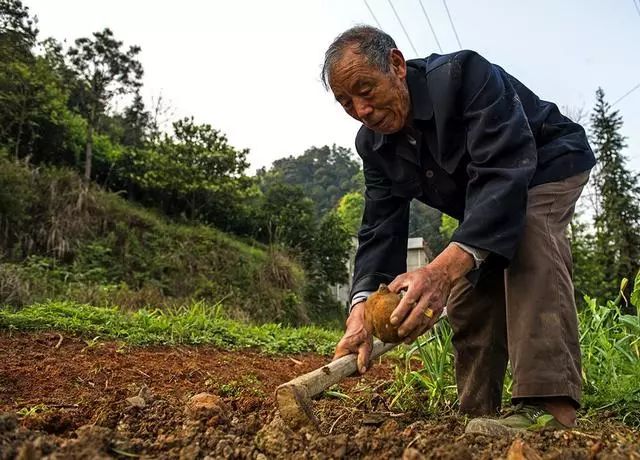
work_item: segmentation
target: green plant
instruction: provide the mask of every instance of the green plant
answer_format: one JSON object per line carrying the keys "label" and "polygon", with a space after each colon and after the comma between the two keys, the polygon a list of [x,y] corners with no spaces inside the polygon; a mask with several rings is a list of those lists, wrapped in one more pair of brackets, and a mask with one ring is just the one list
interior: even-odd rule
{"label": "green plant", "polygon": [[29,407],[25,407],[17,411],[17,415],[24,417],[30,417],[36,415],[36,414],[45,412],[49,410],[48,406],[42,403]]}
{"label": "green plant", "polygon": [[405,410],[412,406],[417,399],[420,403],[420,408],[429,413],[453,408],[457,400],[454,371],[453,370],[453,348],[451,342],[453,331],[447,322],[440,322],[429,336],[420,338],[411,346],[407,348],[404,357],[404,365],[396,367],[396,379],[393,386],[388,390],[392,398],[390,406]]}
{"label": "green plant", "polygon": [[[628,424],[640,427],[640,388],[637,383],[640,376],[640,310],[633,315],[625,314],[620,306],[627,303],[624,293],[628,281],[623,279],[617,299],[603,302],[585,296],[585,305],[579,312],[584,388],[584,408],[588,411],[600,411],[606,409]],[[430,413],[435,413],[452,410],[456,403],[453,348],[451,343],[452,331],[448,324],[443,322],[437,326],[430,336],[419,339],[415,344],[404,351],[403,365],[396,367],[394,383],[387,391],[391,399],[390,406],[401,410],[416,409]],[[640,306],[640,271],[635,280],[630,300],[633,305]],[[504,392],[505,404],[509,402],[512,379],[509,371],[505,380]]]}
{"label": "green plant", "polygon": [[260,381],[253,373],[240,377],[240,380],[233,380],[219,385],[218,392],[222,397],[235,397],[243,395],[264,396],[264,393],[260,387]]}
{"label": "green plant", "polygon": [[[638,387],[638,379],[640,375],[640,310],[635,315],[623,314],[620,305],[627,282],[626,278],[621,284],[620,294],[615,301],[608,301],[603,305],[595,299],[585,297],[586,306],[580,313],[581,334],[580,343],[582,351],[585,404],[588,408],[599,409],[608,408],[617,412],[626,421],[634,425],[640,425],[640,387]],[[635,280],[633,292],[631,298],[637,301],[640,294],[640,272]]]}

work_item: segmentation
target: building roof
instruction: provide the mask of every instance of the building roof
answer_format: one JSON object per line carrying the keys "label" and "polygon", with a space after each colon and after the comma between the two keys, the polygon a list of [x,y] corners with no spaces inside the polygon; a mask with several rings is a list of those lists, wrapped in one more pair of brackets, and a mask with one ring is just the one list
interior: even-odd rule
{"label": "building roof", "polygon": [[421,237],[416,237],[414,238],[408,238],[407,248],[410,249],[424,249],[424,244],[425,246],[424,239]]}

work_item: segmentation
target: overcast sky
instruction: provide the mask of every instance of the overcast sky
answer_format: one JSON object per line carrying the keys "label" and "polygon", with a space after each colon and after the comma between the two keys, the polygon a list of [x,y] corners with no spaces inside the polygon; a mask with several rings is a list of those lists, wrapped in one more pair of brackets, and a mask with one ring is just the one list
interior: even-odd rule
{"label": "overcast sky", "polygon": [[[226,134],[234,147],[251,149],[249,158],[253,170],[284,156],[301,154],[306,148],[333,143],[351,148],[359,124],[347,116],[320,83],[319,74],[324,51],[336,34],[357,23],[377,24],[363,0],[219,0],[211,1],[85,0],[23,0],[38,17],[41,34],[69,42],[109,26],[124,44],[142,46],[140,58],[145,70],[143,94],[148,105],[161,94],[174,110],[174,117],[193,115],[199,123],[209,123]],[[463,48],[476,50],[514,75],[545,100],[587,112],[593,106],[595,89],[601,85],[612,103],[640,82],[640,13],[632,0],[537,0],[533,1],[493,0],[447,0]],[[407,59],[440,52],[425,18],[419,0],[392,0],[416,50],[413,50],[387,0],[367,0],[382,28],[393,36]],[[640,170],[640,88],[615,105],[624,118],[629,147],[626,152],[634,168]],[[445,53],[459,49],[442,0],[422,0]]]}

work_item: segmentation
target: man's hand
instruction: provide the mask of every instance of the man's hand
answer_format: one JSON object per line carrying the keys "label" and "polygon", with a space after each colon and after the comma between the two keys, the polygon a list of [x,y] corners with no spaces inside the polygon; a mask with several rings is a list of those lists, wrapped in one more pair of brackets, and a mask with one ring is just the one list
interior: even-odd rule
{"label": "man's hand", "polygon": [[364,301],[354,306],[346,322],[346,330],[344,335],[337,345],[333,359],[334,360],[346,355],[353,353],[357,353],[357,367],[360,373],[366,372],[368,366],[373,344],[373,337],[370,331],[365,328],[364,317]]}
{"label": "man's hand", "polygon": [[422,268],[397,276],[388,287],[393,292],[398,292],[406,288],[406,292],[391,316],[391,324],[399,325],[398,334],[404,338],[404,343],[411,343],[435,324],[444,308],[452,287],[455,282],[473,268],[474,262],[472,256],[455,245],[449,245],[433,262]]}

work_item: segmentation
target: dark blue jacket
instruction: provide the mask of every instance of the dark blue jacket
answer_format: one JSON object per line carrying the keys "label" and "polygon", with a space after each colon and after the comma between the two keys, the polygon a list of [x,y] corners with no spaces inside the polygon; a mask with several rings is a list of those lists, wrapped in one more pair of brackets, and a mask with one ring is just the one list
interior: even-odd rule
{"label": "dark blue jacket", "polygon": [[407,61],[408,72],[406,77],[411,99],[413,127],[391,135],[381,135],[362,125],[356,139],[356,148],[363,161],[366,188],[363,220],[359,233],[359,242],[351,293],[376,289],[381,282],[388,283],[397,275],[406,271],[406,254],[410,200],[415,198],[459,220],[460,224],[451,240],[489,251],[487,263],[507,266],[515,251],[524,227],[528,189],[536,185],[561,180],[593,168],[595,160],[582,127],[562,115],[555,104],[541,100],[520,82],[473,51],[460,52]]}

